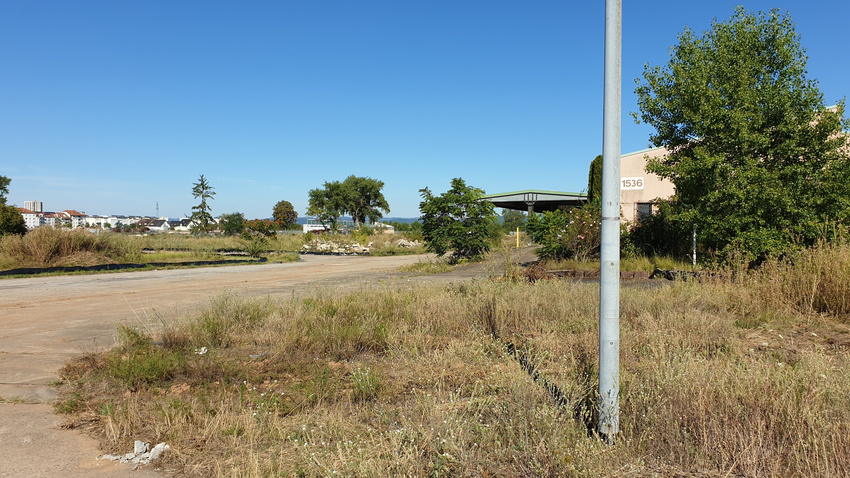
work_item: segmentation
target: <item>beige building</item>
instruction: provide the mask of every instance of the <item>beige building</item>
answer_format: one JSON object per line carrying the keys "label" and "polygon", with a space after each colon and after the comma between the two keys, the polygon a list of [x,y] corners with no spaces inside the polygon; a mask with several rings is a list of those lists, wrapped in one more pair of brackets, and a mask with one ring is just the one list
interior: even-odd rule
{"label": "beige building", "polygon": [[[675,195],[675,188],[672,182],[645,171],[648,159],[663,156],[668,151],[664,148],[652,148],[622,155],[620,162],[620,188],[621,222],[632,222],[653,213],[653,201],[657,199],[665,199]],[[586,194],[567,192],[532,190],[523,190],[514,192],[483,195],[483,198],[497,207],[508,209],[532,212],[563,210],[582,205],[586,202]]]}
{"label": "beige building", "polygon": [[667,179],[663,179],[651,173],[647,173],[645,169],[648,159],[662,156],[668,152],[665,148],[653,148],[626,154],[621,156],[620,171],[620,187],[621,221],[631,222],[653,213],[652,201],[659,198],[664,199],[673,196],[675,192],[675,188],[672,182]]}

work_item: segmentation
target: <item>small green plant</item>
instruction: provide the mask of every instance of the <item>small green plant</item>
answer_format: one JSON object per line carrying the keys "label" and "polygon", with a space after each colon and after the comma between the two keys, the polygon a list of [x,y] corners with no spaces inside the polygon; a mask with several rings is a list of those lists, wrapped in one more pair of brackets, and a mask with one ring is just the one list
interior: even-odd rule
{"label": "small green plant", "polygon": [[144,385],[163,384],[172,378],[180,371],[185,368],[186,360],[183,350],[175,349],[166,349],[154,345],[150,337],[137,329],[131,327],[119,326],[119,338],[120,348],[110,353],[106,361],[108,373],[113,377],[123,382],[126,387],[134,389]]}
{"label": "small green plant", "polygon": [[252,257],[258,257],[266,250],[267,246],[267,242],[265,238],[257,236],[253,236],[251,240],[246,247],[246,252]]}
{"label": "small green plant", "polygon": [[63,400],[59,401],[54,404],[54,409],[57,413],[64,414],[71,414],[79,411],[85,408],[86,404],[85,398],[80,391],[74,391],[68,397]]}

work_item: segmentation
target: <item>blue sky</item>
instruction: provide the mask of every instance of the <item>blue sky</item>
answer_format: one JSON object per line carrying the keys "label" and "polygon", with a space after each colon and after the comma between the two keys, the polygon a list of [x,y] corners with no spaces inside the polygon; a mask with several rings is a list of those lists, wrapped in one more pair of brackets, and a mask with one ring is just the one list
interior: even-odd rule
{"label": "blue sky", "polygon": [[[418,217],[419,188],[445,191],[454,176],[490,193],[535,189],[581,192],[586,188],[588,164],[602,149],[604,1],[400,1],[396,0],[234,1],[0,0],[0,174],[12,178],[8,202],[22,206],[25,200],[41,200],[46,210],[76,209],[91,214],[156,214],[178,218],[192,213],[191,185],[203,173],[218,193],[212,203],[214,215],[239,211],[249,218],[270,216],[274,203],[287,199],[303,217],[309,190],[353,174],[382,180],[393,217]],[[702,33],[714,19],[726,21],[739,3],[752,12],[777,8],[789,12],[807,49],[809,77],[818,80],[826,102],[832,105],[847,95],[850,75],[847,34],[850,1],[627,1],[623,8],[623,153],[647,148],[650,129],[634,123],[627,113],[637,110],[633,84],[646,63],[663,65],[684,26]]]}

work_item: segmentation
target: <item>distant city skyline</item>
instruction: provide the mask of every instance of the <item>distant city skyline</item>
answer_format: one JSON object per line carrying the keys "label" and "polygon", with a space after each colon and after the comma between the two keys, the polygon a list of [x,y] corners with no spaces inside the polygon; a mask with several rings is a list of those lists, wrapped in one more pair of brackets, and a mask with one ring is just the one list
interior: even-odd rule
{"label": "distant city skyline", "polygon": [[[574,4],[551,0],[522,4],[501,1],[431,2],[260,1],[243,4],[194,0],[130,2],[103,0],[50,1],[4,0],[0,5],[4,25],[0,32],[0,105],[0,174],[11,178],[9,205],[41,200],[46,210],[74,209],[95,215],[130,215],[181,218],[192,214],[192,185],[203,173],[217,194],[211,204],[214,216],[241,211],[248,219],[270,217],[275,203],[287,199],[305,217],[309,190],[352,174],[383,180],[391,217],[418,217],[419,189],[445,192],[454,176],[491,194],[528,189],[580,192],[586,188],[589,163],[602,149],[602,101],[604,2]],[[628,113],[637,111],[633,80],[641,75],[644,65],[665,65],[670,49],[686,26],[699,33],[709,28],[712,20],[727,21],[741,0],[706,2],[658,0],[647,9],[645,2],[623,2],[623,154],[647,148],[651,129],[634,123]],[[808,54],[808,77],[817,80],[827,105],[844,99],[850,74],[845,35],[850,2],[757,1],[743,2],[753,12],[777,9],[789,12]]]}

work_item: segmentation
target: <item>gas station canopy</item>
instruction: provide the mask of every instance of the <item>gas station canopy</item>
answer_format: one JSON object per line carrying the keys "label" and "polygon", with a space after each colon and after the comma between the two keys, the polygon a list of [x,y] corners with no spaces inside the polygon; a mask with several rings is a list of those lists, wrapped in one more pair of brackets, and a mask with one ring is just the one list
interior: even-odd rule
{"label": "gas station canopy", "polygon": [[567,209],[584,204],[586,200],[586,194],[580,193],[550,191],[528,190],[514,192],[491,194],[485,195],[481,198],[492,203],[495,207],[532,212],[552,211],[560,209]]}

